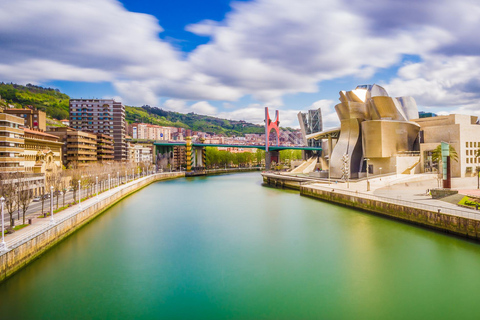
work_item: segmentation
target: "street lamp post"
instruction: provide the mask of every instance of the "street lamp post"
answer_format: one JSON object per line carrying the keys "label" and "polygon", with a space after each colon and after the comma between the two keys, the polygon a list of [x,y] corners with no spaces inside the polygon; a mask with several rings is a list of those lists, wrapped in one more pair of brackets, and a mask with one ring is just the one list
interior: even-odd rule
{"label": "street lamp post", "polygon": [[98,195],[98,175],[96,178],[95,192],[96,190],[96,197],[97,201],[99,200]]}
{"label": "street lamp post", "polygon": [[371,160],[367,158],[363,159],[366,161],[366,170],[367,186],[367,191],[370,191],[369,173],[368,161]]}
{"label": "street lamp post", "polygon": [[330,157],[331,157],[329,154],[328,161],[328,184],[330,187],[331,179],[331,174],[330,161],[331,163],[330,159],[331,161]]}
{"label": "street lamp post", "polygon": [[480,166],[478,166],[476,167],[477,179],[477,189],[480,189]]}
{"label": "street lamp post", "polygon": [[78,206],[80,212],[81,208],[81,182],[79,179],[78,184],[78,191],[79,203],[78,201],[79,206],[79,208]]}
{"label": "street lamp post", "polygon": [[2,228],[2,241],[0,245],[1,252],[2,250],[3,252],[6,248],[6,244],[4,240],[4,204],[5,198],[3,197],[0,198],[1,206],[1,210]]}
{"label": "street lamp post", "polygon": [[120,183],[119,177],[119,173],[117,170],[117,187],[118,187]]}
{"label": "street lamp post", "polygon": [[111,193],[111,181],[110,174],[108,174],[108,188]]}
{"label": "street lamp post", "polygon": [[51,201],[51,206],[50,210],[51,216],[50,223],[55,223],[53,216],[53,189],[54,189],[52,185],[51,188],[51,193],[50,195],[51,199],[50,203]]}
{"label": "street lamp post", "polygon": [[125,183],[127,183],[127,170],[125,170]]}

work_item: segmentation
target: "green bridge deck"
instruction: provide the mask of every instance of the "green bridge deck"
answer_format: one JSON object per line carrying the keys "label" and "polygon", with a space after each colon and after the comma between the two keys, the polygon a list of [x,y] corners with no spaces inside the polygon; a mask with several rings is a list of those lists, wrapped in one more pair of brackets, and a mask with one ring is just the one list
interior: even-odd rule
{"label": "green bridge deck", "polygon": [[[192,146],[197,147],[222,147],[245,148],[254,148],[264,150],[266,149],[265,145],[245,145],[223,144],[212,144],[192,143]],[[297,146],[269,146],[269,151],[292,150],[299,150],[316,151],[320,151],[323,149],[319,147]],[[187,144],[184,142],[174,142],[170,143],[164,142],[154,142],[153,144],[158,147],[179,146],[184,146]]]}

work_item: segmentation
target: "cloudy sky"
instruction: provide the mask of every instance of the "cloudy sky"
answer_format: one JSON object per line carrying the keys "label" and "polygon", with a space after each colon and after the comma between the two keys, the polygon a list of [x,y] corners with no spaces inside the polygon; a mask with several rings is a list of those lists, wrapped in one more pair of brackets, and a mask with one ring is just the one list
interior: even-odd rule
{"label": "cloudy sky", "polygon": [[415,98],[420,110],[447,113],[453,112],[480,115],[479,97],[480,93],[480,2],[476,0],[295,0],[259,0],[243,1],[211,0],[164,0],[150,1],[128,0],[0,0],[0,82],[31,83],[58,88],[75,98],[114,97],[129,105],[139,106],[147,104],[181,112],[193,112],[262,123],[264,105],[279,109],[282,126],[297,126],[296,112],[322,106],[326,127],[336,125],[336,117],[332,109],[338,100],[338,91],[355,89],[356,85],[377,83],[385,87],[391,96],[411,95]]}

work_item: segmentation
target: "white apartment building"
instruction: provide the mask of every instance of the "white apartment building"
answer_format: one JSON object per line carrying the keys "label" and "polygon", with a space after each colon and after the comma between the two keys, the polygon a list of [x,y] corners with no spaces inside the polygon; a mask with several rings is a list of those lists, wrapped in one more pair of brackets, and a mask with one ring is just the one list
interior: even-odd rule
{"label": "white apartment building", "polygon": [[143,123],[135,123],[130,125],[129,126],[129,134],[133,139],[146,140],[167,140],[167,141],[172,139],[172,132],[171,127],[166,127],[155,125]]}
{"label": "white apartment building", "polygon": [[135,144],[133,149],[134,151],[134,161],[137,163],[144,163],[151,164],[153,161],[152,152],[152,148],[143,146],[139,144]]}

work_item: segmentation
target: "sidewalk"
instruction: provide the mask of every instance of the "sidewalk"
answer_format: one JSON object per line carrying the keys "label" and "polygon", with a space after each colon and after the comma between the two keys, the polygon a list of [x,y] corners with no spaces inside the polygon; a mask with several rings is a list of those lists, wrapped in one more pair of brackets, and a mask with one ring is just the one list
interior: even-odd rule
{"label": "sidewalk", "polygon": [[[427,189],[437,188],[438,183],[436,176],[428,174],[423,175],[401,175],[378,178],[370,179],[370,185],[371,191],[366,192],[367,186],[366,181],[350,182],[348,188],[346,183],[312,183],[308,185],[312,187],[336,192],[345,194],[349,194],[369,199],[373,199],[431,211],[437,211],[440,209],[441,213],[454,215],[476,220],[480,220],[480,211],[470,209],[462,207],[437,199],[433,199],[426,193]],[[454,186],[462,187],[461,180],[456,180]],[[469,178],[464,179],[468,181],[462,185],[470,185]]]}
{"label": "sidewalk", "polygon": [[[97,201],[97,196],[94,196],[84,201],[69,208],[67,208],[53,215],[53,222],[51,216],[45,218],[34,218],[31,225],[28,226],[11,234],[5,234],[6,251],[0,248],[2,254],[33,238],[38,235],[60,223],[70,218],[83,210],[104,199],[138,182],[149,179],[152,175],[138,178],[116,187],[99,194]],[[169,173],[155,173],[160,176],[171,174]]]}

